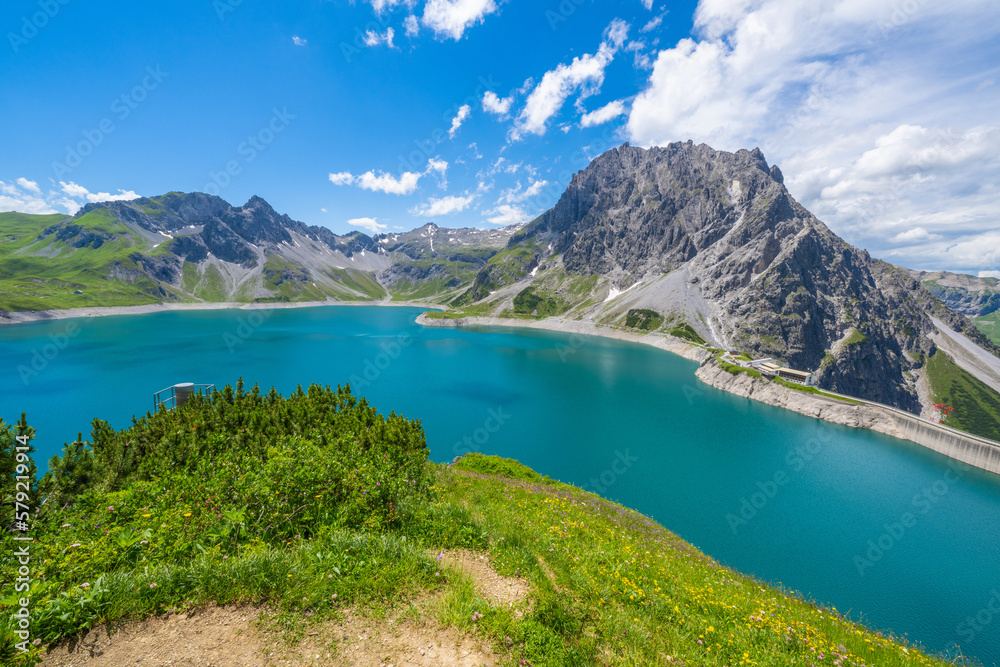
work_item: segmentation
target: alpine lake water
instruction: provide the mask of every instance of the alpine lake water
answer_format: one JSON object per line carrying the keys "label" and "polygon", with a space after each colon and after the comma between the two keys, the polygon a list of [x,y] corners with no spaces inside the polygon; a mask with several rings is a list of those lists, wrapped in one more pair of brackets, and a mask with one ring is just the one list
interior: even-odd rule
{"label": "alpine lake water", "polygon": [[445,462],[469,449],[514,458],[551,477],[586,488],[650,516],[724,564],[795,591],[876,628],[903,635],[933,651],[954,653],[957,646],[989,667],[1000,663],[1000,477],[964,466],[914,444],[871,432],[834,425],[714,390],[694,378],[695,363],[652,347],[593,337],[505,328],[443,329],[416,325],[417,308],[360,306],[292,309],[181,311],[30,323],[0,328],[0,417],[10,423],[24,411],[36,430],[39,467],[99,416],[121,429],[152,408],[153,392],[180,382],[227,384],[239,379],[287,394],[298,385],[347,383],[385,414],[392,410],[423,422],[432,459]]}

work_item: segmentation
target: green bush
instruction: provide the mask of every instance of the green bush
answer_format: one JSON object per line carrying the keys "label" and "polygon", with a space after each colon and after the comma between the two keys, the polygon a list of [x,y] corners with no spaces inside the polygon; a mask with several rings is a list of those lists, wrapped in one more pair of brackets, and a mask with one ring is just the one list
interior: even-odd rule
{"label": "green bush", "polygon": [[670,329],[668,333],[673,336],[691,341],[700,344],[705,344],[706,341],[695,331],[691,325],[685,322]]}
{"label": "green bush", "polygon": [[632,309],[628,311],[625,320],[625,326],[631,328],[636,328],[649,331],[659,329],[663,322],[663,317],[655,311],[644,309]]}
{"label": "green bush", "polygon": [[[205,397],[197,396],[180,408],[145,415],[120,432],[95,419],[90,443],[74,442],[50,462],[50,472],[38,485],[46,498],[32,524],[33,636],[50,641],[95,622],[132,613],[148,613],[197,594],[208,600],[230,587],[250,599],[270,599],[284,588],[261,583],[265,573],[246,570],[247,581],[212,584],[191,574],[197,563],[247,563],[272,550],[326,542],[347,531],[374,535],[403,529],[409,522],[436,521],[423,518],[430,485],[425,437],[420,423],[394,414],[385,417],[345,388],[312,386],[283,398],[275,392],[245,391],[241,383]],[[12,535],[4,532],[0,572],[5,581],[13,581],[18,565]],[[10,622],[0,622],[0,663],[5,664],[14,657]],[[297,577],[298,557],[288,552],[277,566],[281,577]],[[14,432],[0,423],[0,443],[7,449]],[[13,476],[2,480],[4,499],[13,492]],[[468,545],[481,543],[460,534],[449,543]],[[0,603],[6,608],[17,601],[6,597]],[[31,432],[23,420],[17,431]]]}
{"label": "green bush", "polygon": [[509,478],[530,481],[541,481],[543,477],[530,468],[513,459],[472,452],[464,455],[453,464],[457,469],[484,474],[497,475]]}

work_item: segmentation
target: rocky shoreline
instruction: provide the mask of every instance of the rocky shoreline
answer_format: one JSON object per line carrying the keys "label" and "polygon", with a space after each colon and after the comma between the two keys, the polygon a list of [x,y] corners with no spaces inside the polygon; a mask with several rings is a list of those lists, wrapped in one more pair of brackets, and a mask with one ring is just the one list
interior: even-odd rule
{"label": "rocky shoreline", "polygon": [[437,304],[414,302],[399,302],[386,300],[354,302],[336,301],[331,299],[324,301],[294,302],[266,302],[260,303],[226,302],[163,303],[128,306],[98,306],[38,311],[0,311],[0,326],[15,324],[75,318],[83,318],[122,315],[134,315],[174,311],[195,311],[237,309],[245,310],[306,308],[328,306],[366,306],[411,307],[434,309],[441,308]]}
{"label": "rocky shoreline", "polygon": [[494,326],[555,331],[572,334],[598,336],[653,346],[673,353],[693,361],[703,362],[712,356],[708,350],[674,337],[656,334],[640,334],[611,327],[600,326],[586,320],[567,320],[554,318],[542,320],[520,320],[507,318],[478,316],[448,319],[444,318],[427,318],[425,313],[417,317],[417,323],[426,326],[448,328],[454,328],[476,326]]}

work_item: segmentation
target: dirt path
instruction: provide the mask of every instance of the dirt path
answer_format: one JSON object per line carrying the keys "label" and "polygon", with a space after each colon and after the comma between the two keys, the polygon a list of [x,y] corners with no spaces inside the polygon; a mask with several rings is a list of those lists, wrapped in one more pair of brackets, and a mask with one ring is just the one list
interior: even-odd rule
{"label": "dirt path", "polygon": [[[451,628],[443,628],[431,619],[435,597],[412,603],[394,615],[372,618],[359,609],[346,610],[337,620],[309,624],[300,640],[289,644],[278,632],[268,633],[267,609],[259,607],[207,607],[126,624],[113,628],[101,627],[52,647],[43,665],[47,667],[279,667],[290,666],[341,667],[475,667],[498,664],[499,660],[486,641]],[[529,589],[527,580],[501,576],[490,567],[487,555],[461,550],[441,552],[438,559],[442,566],[472,578],[483,597],[495,606],[519,606],[526,601]]]}

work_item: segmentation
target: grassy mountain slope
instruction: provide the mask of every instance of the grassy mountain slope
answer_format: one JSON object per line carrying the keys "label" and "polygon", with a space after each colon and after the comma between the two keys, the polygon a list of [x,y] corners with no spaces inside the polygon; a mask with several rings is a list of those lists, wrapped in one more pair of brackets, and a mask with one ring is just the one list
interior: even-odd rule
{"label": "grassy mountain slope", "polygon": [[1000,442],[1000,394],[961,368],[942,351],[938,350],[927,362],[927,376],[932,398],[935,403],[942,403],[955,409],[954,413],[947,417],[946,423],[952,427]]}
{"label": "grassy mountain slope", "polygon": [[172,192],[158,197],[88,205],[74,216],[36,216],[0,212],[0,310],[15,311],[173,302],[336,301],[406,300],[449,301],[465,290],[488,260],[502,247],[518,226],[496,230],[443,230],[432,223],[407,233],[370,236],[357,232],[338,237],[327,228],[304,225],[274,211],[262,198],[254,197],[242,207],[234,207],[215,196]]}
{"label": "grassy mountain slope", "polygon": [[[10,613],[0,621],[0,661],[7,665],[32,663],[51,644],[92,625],[211,603],[258,603],[273,608],[290,634],[300,637],[313,624],[355,613],[397,609],[418,597],[428,601],[426,622],[460,629],[490,644],[508,665],[881,665],[885,666],[946,664],[843,619],[835,610],[823,610],[723,567],[644,516],[579,489],[552,481],[513,461],[471,454],[450,466],[429,464],[422,427],[397,415],[383,416],[344,389],[312,387],[286,398],[238,387],[193,400],[178,410],[145,416],[120,433],[95,420],[90,446],[78,441],[52,461],[40,493],[48,498],[32,522],[31,633],[42,642],[27,656],[17,653]],[[490,604],[462,574],[440,566],[434,554],[457,546],[485,554],[497,574],[524,579],[530,587],[527,600],[513,607]],[[3,533],[2,581],[13,583],[17,566],[11,533]],[[31,434],[26,424],[15,430],[0,425],[3,464],[13,462],[14,434]],[[0,605],[12,614],[20,596],[5,582]],[[11,499],[11,476],[3,478],[3,499]],[[337,636],[326,650],[336,658],[340,644]]]}

